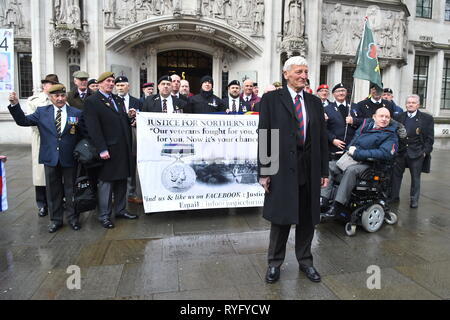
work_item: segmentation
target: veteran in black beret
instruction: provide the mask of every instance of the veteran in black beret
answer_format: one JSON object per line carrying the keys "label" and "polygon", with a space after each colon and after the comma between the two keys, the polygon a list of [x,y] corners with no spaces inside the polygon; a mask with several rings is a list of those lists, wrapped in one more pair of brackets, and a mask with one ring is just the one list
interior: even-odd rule
{"label": "veteran in black beret", "polygon": [[[16,123],[20,126],[36,126],[40,134],[40,142],[39,163],[44,165],[48,208],[51,221],[48,231],[54,233],[63,226],[63,217],[65,212],[70,225],[75,231],[81,228],[78,217],[74,209],[73,200],[74,178],[76,163],[73,156],[73,152],[76,145],[82,136],[82,131],[79,127],[82,114],[80,110],[67,105],[67,98],[66,89],[63,84],[54,84],[48,91],[51,104],[47,106],[38,107],[35,112],[29,115],[25,115],[20,106],[16,93],[12,92],[9,96],[10,105],[8,108]],[[65,196],[65,206],[63,206],[63,199]]]}
{"label": "veteran in black beret", "polygon": [[247,107],[243,102],[243,101],[240,97],[241,87],[241,83],[237,80],[234,80],[230,81],[227,87],[228,91],[228,96],[222,100],[227,113],[238,114],[248,112]]}
{"label": "veteran in black beret", "polygon": [[[136,215],[130,213],[126,210],[127,198],[127,180],[131,175],[132,152],[131,121],[127,113],[123,99],[113,93],[116,78],[113,72],[104,72],[98,77],[99,91],[86,99],[85,106],[85,121],[88,134],[99,155],[102,160],[103,164],[98,171],[98,219],[104,228],[115,228],[111,218],[113,213],[116,218],[137,219]],[[114,195],[114,209],[112,201]]]}
{"label": "veteran in black beret", "polygon": [[168,75],[164,75],[158,79],[158,93],[146,99],[143,106],[143,111],[146,112],[177,113],[189,113],[187,109],[187,102],[171,94],[172,90],[172,78]]}
{"label": "veteran in black beret", "polygon": [[390,101],[381,98],[383,94],[383,89],[376,84],[371,82],[370,89],[370,93],[368,98],[361,101],[357,103],[355,110],[355,114],[357,118],[355,120],[355,124],[358,126],[362,124],[364,120],[370,118],[374,115],[376,110],[382,107],[388,108],[392,119],[394,115],[394,104]]}
{"label": "veteran in black beret", "polygon": [[207,75],[201,78],[201,88],[200,93],[194,96],[189,98],[188,103],[188,109],[193,113],[200,113],[198,114],[206,113],[210,113],[225,112],[226,108],[222,100],[213,93],[213,88],[214,82],[211,76]]}

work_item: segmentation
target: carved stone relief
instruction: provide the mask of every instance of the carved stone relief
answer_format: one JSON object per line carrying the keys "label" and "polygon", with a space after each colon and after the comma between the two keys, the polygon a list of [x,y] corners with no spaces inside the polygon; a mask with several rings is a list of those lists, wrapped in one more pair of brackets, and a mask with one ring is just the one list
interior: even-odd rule
{"label": "carved stone relief", "polygon": [[196,27],[196,31],[199,32],[206,34],[211,35],[215,33],[215,29],[213,28],[208,27],[204,26],[201,26],[197,25]]}
{"label": "carved stone relief", "polygon": [[[193,12],[200,17],[219,19],[232,26],[237,28],[241,31],[254,36],[262,37],[264,33],[265,5],[264,0],[157,0],[104,0],[104,14],[105,28],[122,28],[134,23],[147,20],[159,16],[165,16],[172,15],[178,17],[184,15],[193,15]],[[191,9],[196,7],[196,11]],[[296,0],[298,1],[303,2],[303,0]]]}
{"label": "carved stone relief", "polygon": [[7,28],[14,29],[16,35],[22,35],[24,32],[24,24],[22,10],[21,11],[22,4],[17,0],[0,0],[0,21],[2,27]]}
{"label": "carved stone relief", "polygon": [[281,53],[286,53],[288,57],[298,54],[302,56],[306,56],[307,48],[307,42],[304,31],[305,27],[305,13],[304,0],[290,0],[285,2],[284,13],[283,38],[278,47]]}
{"label": "carved stone relief", "polygon": [[336,55],[355,55],[362,35],[364,24],[364,16],[368,17],[369,24],[374,34],[374,37],[380,49],[379,56],[385,58],[393,58],[398,59],[404,57],[404,51],[406,47],[406,38],[407,26],[404,12],[397,12],[386,10],[381,10],[378,6],[374,5],[364,8],[352,6],[348,6],[338,3],[333,5],[325,5],[322,23],[322,48],[324,52]]}
{"label": "carved stone relief", "polygon": [[59,47],[63,41],[69,41],[71,48],[78,48],[79,42],[88,42],[90,37],[88,29],[88,25],[86,21],[82,22],[82,19],[80,5],[80,0],[54,0],[53,7],[53,20],[50,21],[54,28],[50,32],[50,40],[54,45],[55,47]]}

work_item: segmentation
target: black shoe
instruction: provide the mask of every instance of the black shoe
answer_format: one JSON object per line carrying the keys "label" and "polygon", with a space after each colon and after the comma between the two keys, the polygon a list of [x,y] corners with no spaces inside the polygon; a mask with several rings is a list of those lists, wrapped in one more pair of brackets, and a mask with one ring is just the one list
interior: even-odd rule
{"label": "black shoe", "polygon": [[319,282],[321,281],[321,277],[320,275],[314,267],[308,267],[300,265],[300,271],[304,272],[308,279],[309,279],[314,282]]}
{"label": "black shoe", "polygon": [[416,200],[411,200],[410,204],[410,208],[418,208],[418,201]]}
{"label": "black shoe", "polygon": [[120,214],[116,215],[116,218],[129,219],[131,220],[138,219],[138,216],[130,213],[128,212],[127,212]]}
{"label": "black shoe", "polygon": [[329,209],[329,210],[322,214],[321,213],[321,218],[325,220],[330,220],[336,217],[338,209],[337,210],[337,205],[333,204]]}
{"label": "black shoe", "polygon": [[107,229],[111,229],[115,227],[113,223],[108,219],[104,219],[106,220],[102,220],[101,223],[103,227]]}
{"label": "black shoe", "polygon": [[81,226],[79,222],[77,221],[72,221],[74,222],[70,222],[69,224],[71,228],[75,231],[77,231],[81,229]]}
{"label": "black shoe", "polygon": [[274,283],[278,281],[280,276],[280,267],[273,267],[269,266],[266,273],[266,277],[265,279],[267,283]]}
{"label": "black shoe", "polygon": [[38,213],[39,217],[44,217],[48,215],[48,209],[46,208],[39,208]]}
{"label": "black shoe", "polygon": [[64,225],[60,224],[52,223],[49,227],[48,232],[50,233],[54,233],[62,227]]}

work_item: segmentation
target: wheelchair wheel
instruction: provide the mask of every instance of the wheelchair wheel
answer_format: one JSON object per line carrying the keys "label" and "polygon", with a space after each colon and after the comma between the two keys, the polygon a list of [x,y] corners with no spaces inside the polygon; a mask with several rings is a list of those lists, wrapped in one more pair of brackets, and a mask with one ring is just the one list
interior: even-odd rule
{"label": "wheelchair wheel", "polygon": [[356,225],[352,224],[350,222],[345,225],[345,231],[348,237],[349,236],[354,236],[356,233]]}
{"label": "wheelchair wheel", "polygon": [[385,217],[385,213],[383,208],[380,204],[375,204],[371,206],[366,210],[362,212],[361,223],[365,230],[371,233],[378,231],[381,227],[383,223]]}
{"label": "wheelchair wheel", "polygon": [[388,212],[384,219],[385,222],[390,225],[396,224],[398,220],[398,216],[394,213],[392,212]]}

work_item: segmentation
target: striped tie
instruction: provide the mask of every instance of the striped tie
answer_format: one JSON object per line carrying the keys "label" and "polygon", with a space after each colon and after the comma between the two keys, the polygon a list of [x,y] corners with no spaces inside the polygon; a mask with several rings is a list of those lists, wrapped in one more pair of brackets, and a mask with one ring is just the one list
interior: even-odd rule
{"label": "striped tie", "polygon": [[61,135],[61,109],[58,109],[55,121],[56,129],[58,135]]}
{"label": "striped tie", "polygon": [[162,111],[163,113],[167,113],[168,112],[167,107],[167,99],[164,99],[163,102]]}
{"label": "striped tie", "polygon": [[300,95],[297,95],[295,99],[295,103],[294,103],[296,115],[299,123],[299,135],[300,139],[299,144],[303,145],[304,143],[304,122],[302,110],[301,97]]}

